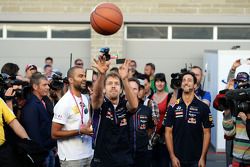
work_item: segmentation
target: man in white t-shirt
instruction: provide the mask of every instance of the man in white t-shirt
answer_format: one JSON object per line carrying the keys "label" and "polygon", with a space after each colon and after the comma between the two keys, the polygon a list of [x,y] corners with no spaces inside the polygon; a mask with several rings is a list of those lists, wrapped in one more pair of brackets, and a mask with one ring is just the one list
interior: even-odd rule
{"label": "man in white t-shirt", "polygon": [[90,135],[94,133],[91,125],[90,118],[89,105],[87,97],[80,92],[85,88],[86,84],[86,80],[84,70],[78,67],[73,67],[68,70],[67,76],[69,81],[69,89],[67,93],[60,99],[54,108],[54,115],[52,125],[52,138],[57,139],[58,149],[58,153],[60,160],[61,167],[89,167],[92,157],[93,153],[92,146],[92,139]]}

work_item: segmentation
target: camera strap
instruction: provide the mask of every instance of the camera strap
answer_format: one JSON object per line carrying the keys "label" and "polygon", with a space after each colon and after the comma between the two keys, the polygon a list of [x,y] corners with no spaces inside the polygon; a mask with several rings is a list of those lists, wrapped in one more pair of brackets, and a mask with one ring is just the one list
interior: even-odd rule
{"label": "camera strap", "polygon": [[83,124],[83,115],[85,104],[83,102],[82,96],[80,93],[81,99],[80,97],[81,101],[80,105],[81,107],[81,111],[75,97],[72,91],[70,89],[70,92],[72,96],[79,111],[81,116],[81,124]]}

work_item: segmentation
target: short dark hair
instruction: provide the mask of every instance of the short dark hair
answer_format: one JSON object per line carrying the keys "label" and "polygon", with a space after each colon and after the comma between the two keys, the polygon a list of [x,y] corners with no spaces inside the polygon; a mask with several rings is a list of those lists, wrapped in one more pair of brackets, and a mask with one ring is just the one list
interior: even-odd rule
{"label": "short dark hair", "polygon": [[158,81],[162,81],[166,83],[167,83],[166,80],[165,74],[163,73],[159,73],[155,74],[154,82]]}
{"label": "short dark hair", "polygon": [[136,67],[137,65],[137,64],[135,60],[133,60],[129,61],[135,63]]}
{"label": "short dark hair", "polygon": [[195,85],[197,83],[197,79],[194,73],[190,71],[186,71],[188,72],[183,73],[181,77],[181,81],[182,81],[184,76],[186,75],[190,75],[194,78],[193,79]]}
{"label": "short dark hair", "polygon": [[107,79],[111,77],[114,78],[118,78],[120,82],[121,87],[123,90],[123,86],[121,78],[119,74],[115,72],[111,72],[107,74],[104,81],[104,85],[106,85],[106,83]]}
{"label": "short dark hair", "polygon": [[138,90],[140,90],[140,83],[138,79],[133,77],[134,78],[130,78],[129,77],[128,82],[135,82],[138,86]]}
{"label": "short dark hair", "polygon": [[11,63],[8,63],[4,64],[1,70],[1,73],[4,73],[9,75],[10,76],[16,76],[19,70],[19,68],[17,64]]}
{"label": "short dark hair", "polygon": [[203,71],[201,67],[197,66],[192,66],[191,70],[192,69],[198,69],[202,72],[200,73],[203,73]]}
{"label": "short dark hair", "polygon": [[79,58],[77,58],[74,62],[74,63],[76,66],[78,61],[82,61],[83,63],[83,60]]}
{"label": "short dark hair", "polygon": [[44,67],[45,70],[47,68],[50,67],[52,68],[52,66],[48,64],[47,63]]}
{"label": "short dark hair", "polygon": [[114,67],[110,69],[110,72],[114,72],[118,73],[119,71],[118,67]]}
{"label": "short dark hair", "polygon": [[77,69],[83,69],[81,67],[75,66],[73,67],[71,67],[67,72],[67,78],[72,78],[74,74],[74,71]]}
{"label": "short dark hair", "polygon": [[33,74],[32,75],[30,81],[30,85],[33,86],[34,84],[37,85],[39,84],[41,80],[47,80],[47,77],[40,73],[41,72],[37,72]]}
{"label": "short dark hair", "polygon": [[150,66],[154,71],[155,69],[155,65],[152,63],[147,63],[146,66]]}
{"label": "short dark hair", "polygon": [[53,58],[51,57],[47,57],[46,56],[45,61],[49,60],[53,62]]}
{"label": "short dark hair", "polygon": [[145,80],[147,80],[150,84],[150,77],[147,75],[143,74],[142,78]]}

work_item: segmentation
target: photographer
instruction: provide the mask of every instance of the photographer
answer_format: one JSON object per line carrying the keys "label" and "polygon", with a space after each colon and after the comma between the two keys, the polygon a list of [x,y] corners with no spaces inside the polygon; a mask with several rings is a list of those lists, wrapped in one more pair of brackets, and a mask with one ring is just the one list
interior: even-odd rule
{"label": "photographer", "polygon": [[[249,111],[249,104],[247,101],[247,97],[246,99],[242,98],[241,94],[246,94],[247,96],[247,91],[246,87],[249,87],[249,76],[247,73],[243,72],[239,72],[235,80],[230,80],[230,84],[229,89],[234,89],[235,86],[237,90],[231,90],[226,93],[226,97],[228,106],[225,106],[223,117],[223,125],[224,131],[226,136],[233,137],[233,150],[232,154],[233,156],[233,160],[232,165],[235,167],[246,167],[250,166],[250,142],[249,138],[247,134],[246,124],[247,120],[247,114]],[[243,102],[245,107],[241,107]],[[232,104],[234,105],[229,105]]]}

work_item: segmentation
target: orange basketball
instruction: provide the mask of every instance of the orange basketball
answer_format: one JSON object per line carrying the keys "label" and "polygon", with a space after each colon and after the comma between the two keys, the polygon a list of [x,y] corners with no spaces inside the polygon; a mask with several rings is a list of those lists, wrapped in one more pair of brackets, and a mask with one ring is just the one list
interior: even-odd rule
{"label": "orange basketball", "polygon": [[91,25],[96,32],[103,35],[111,35],[115,33],[121,28],[123,21],[123,16],[121,10],[115,5],[111,3],[100,3],[102,4],[98,4],[91,13],[90,17],[90,21]]}

